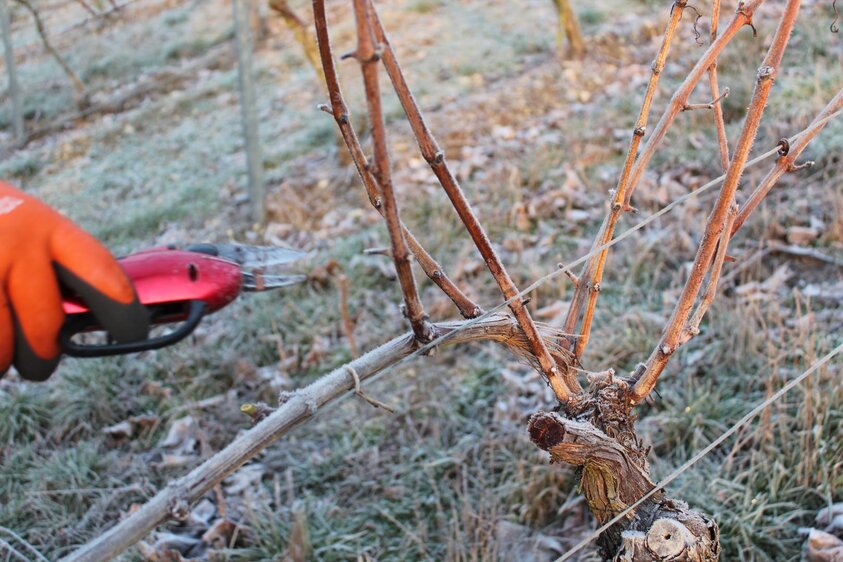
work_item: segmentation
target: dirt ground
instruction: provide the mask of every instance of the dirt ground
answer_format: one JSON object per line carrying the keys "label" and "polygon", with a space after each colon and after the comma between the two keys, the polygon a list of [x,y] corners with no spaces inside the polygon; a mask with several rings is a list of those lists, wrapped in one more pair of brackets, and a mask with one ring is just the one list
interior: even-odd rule
{"label": "dirt ground", "polygon": [[[184,474],[251,425],[240,404],[277,401],[278,392],[298,388],[353,357],[341,325],[338,274],[347,275],[355,345],[362,353],[408,329],[389,258],[363,250],[389,246],[386,231],[335,136],[333,119],[316,108],[327,96],[289,28],[267,10],[267,34],[254,53],[270,222],[263,232],[250,225],[229,3],[218,0],[137,0],[107,18],[77,25],[87,14],[77,3],[39,2],[54,43],[83,81],[94,105],[146,84],[150,92],[113,112],[68,121],[68,126],[12,150],[8,91],[0,84],[0,176],[47,200],[103,240],[117,255],[161,244],[227,240],[295,246],[310,253],[298,269],[312,276],[303,286],[243,298],[205,321],[190,340],[166,350],[110,359],[66,360],[49,383],[30,384],[11,374],[0,380],[0,538],[25,560],[34,556],[24,542],[52,561],[98,535],[172,479]],[[526,417],[554,405],[552,394],[532,368],[492,343],[447,349],[388,372],[365,391],[395,409],[389,412],[347,399],[263,452],[195,506],[188,523],[164,525],[121,560],[157,560],[170,548],[187,560],[553,560],[595,527],[571,469],[554,465],[527,439]],[[378,4],[420,106],[516,283],[521,287],[586,253],[605,213],[608,190],[614,189],[670,3],[600,1],[575,4],[587,39],[586,58],[572,61],[556,49],[554,3],[544,0],[389,0]],[[843,340],[843,268],[829,262],[843,258],[843,119],[834,119],[804,154],[816,166],[785,177],[732,243],[719,295],[698,336],[673,358],[652,402],[640,408],[640,432],[650,445],[654,478],[664,477],[717,437],[749,410]],[[675,481],[668,490],[719,521],[725,561],[798,561],[818,509],[843,499],[843,389],[838,358]],[[683,284],[715,194],[696,196],[618,245],[609,260],[584,368],[629,373],[653,348]],[[390,92],[384,100],[397,192],[403,220],[468,295],[489,309],[502,299],[416,145],[397,101]],[[843,42],[828,30],[834,14],[828,1],[805,2],[753,152],[758,155],[803,129],[843,84]],[[709,111],[683,112],[635,194],[639,214],[621,219],[619,233],[722,173]],[[71,83],[41,47],[28,14],[13,4],[12,25],[29,128],[44,127],[76,113]],[[754,18],[758,36],[745,28],[719,63],[727,131],[733,144],[782,3],[770,1]],[[656,96],[652,124],[700,53],[691,16],[682,22]],[[573,289],[565,278],[537,288],[529,304],[537,320],[558,325],[564,317]],[[356,62],[338,63],[355,125],[370,151],[361,81]],[[354,49],[354,24],[349,2],[329,1],[329,21],[336,54]],[[458,318],[454,306],[417,270],[422,299],[433,321]],[[742,201],[774,163],[770,159],[747,170],[738,198]],[[768,241],[810,250],[828,262],[768,249]],[[705,42],[710,3],[704,2],[697,25]],[[295,0],[290,5],[310,24],[309,2]],[[693,101],[709,102],[710,92],[700,87]],[[736,5],[726,1],[722,20],[729,19]]]}

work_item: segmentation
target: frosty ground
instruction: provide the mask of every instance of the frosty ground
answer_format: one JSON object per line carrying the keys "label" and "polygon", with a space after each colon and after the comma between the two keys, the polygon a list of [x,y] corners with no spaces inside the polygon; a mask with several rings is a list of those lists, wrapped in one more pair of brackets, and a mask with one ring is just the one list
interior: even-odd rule
{"label": "frosty ground", "polygon": [[[95,102],[201,61],[188,76],[114,113],[89,117],[4,155],[0,175],[37,194],[101,238],[117,255],[159,244],[230,240],[291,245],[312,252],[302,269],[313,277],[307,285],[267,295],[249,295],[206,321],[190,340],[170,349],[117,359],[67,360],[48,384],[28,384],[11,375],[0,383],[0,539],[12,530],[52,560],[108,528],[125,512],[229,442],[251,423],[238,409],[243,402],[275,402],[280,391],[296,388],[352,358],[341,324],[338,276],[348,277],[356,347],[367,350],[406,330],[391,262],[363,250],[388,246],[386,231],[336,140],[333,119],[315,107],[327,97],[289,29],[270,15],[268,35],[256,53],[259,111],[269,189],[270,224],[261,232],[250,225],[228,2],[137,2],[113,20],[57,33],[85,16],[78,6],[44,6],[57,45],[85,82]],[[552,559],[594,527],[572,470],[552,465],[526,438],[526,417],[554,406],[551,394],[535,371],[490,343],[446,350],[390,372],[366,391],[396,409],[392,413],[349,399],[267,450],[200,503],[188,525],[169,525],[123,558],[140,559],[169,544],[189,557],[212,560],[406,560]],[[598,1],[576,5],[589,43],[582,62],[558,56],[552,2],[398,0],[383,3],[384,19],[422,108],[518,285],[526,284],[587,252],[613,189],[669,7],[667,3]],[[692,456],[756,404],[842,340],[843,280],[839,266],[767,250],[767,239],[797,245],[840,259],[843,254],[843,124],[836,119],[805,153],[817,167],[785,178],[730,248],[737,261],[726,265],[722,290],[699,336],[678,354],[640,420],[657,479]],[[797,560],[817,509],[843,498],[843,400],[839,361],[814,376],[670,486],[672,494],[713,515],[722,529],[726,560]],[[712,200],[710,194],[695,198],[619,245],[610,258],[585,369],[629,371],[649,353],[677,297]],[[490,308],[501,297],[417,149],[395,98],[386,98],[398,199],[407,225],[471,297]],[[755,149],[758,154],[802,129],[843,84],[843,44],[827,28],[834,16],[827,2],[807,2],[771,97]],[[710,113],[685,112],[635,195],[640,216],[622,220],[623,229],[721,173]],[[14,12],[15,43],[26,45],[19,69],[30,126],[48,123],[75,112],[71,86],[52,60],[42,53],[24,12]],[[757,38],[746,28],[719,63],[728,133],[733,142],[780,6],[771,1],[756,15]],[[655,102],[658,113],[701,51],[689,16],[680,29]],[[557,281],[537,289],[529,306],[539,320],[558,324],[565,314],[571,284]],[[349,2],[332,1],[328,12],[337,54],[352,50],[354,37]],[[419,272],[422,296],[433,320],[455,319],[458,311]],[[355,124],[362,126],[364,106],[356,63],[340,65]],[[747,171],[741,192],[744,197],[773,163],[769,161]],[[2,144],[10,142],[9,113],[0,113]],[[309,2],[291,4],[309,22]]]}

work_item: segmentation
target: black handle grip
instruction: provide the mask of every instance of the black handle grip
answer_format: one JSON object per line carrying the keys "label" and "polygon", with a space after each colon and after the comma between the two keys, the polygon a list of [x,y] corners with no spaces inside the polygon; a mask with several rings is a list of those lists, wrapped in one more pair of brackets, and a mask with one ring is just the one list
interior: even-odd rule
{"label": "black handle grip", "polygon": [[[188,307],[187,316],[183,323],[174,331],[161,336],[133,342],[114,343],[93,345],[83,345],[72,341],[73,336],[90,330],[97,323],[87,314],[70,316],[62,328],[60,335],[60,344],[65,354],[76,357],[98,357],[118,355],[162,348],[177,343],[192,333],[199,324],[207,309],[206,303],[200,300],[186,301]],[[155,317],[153,312],[153,323]]]}

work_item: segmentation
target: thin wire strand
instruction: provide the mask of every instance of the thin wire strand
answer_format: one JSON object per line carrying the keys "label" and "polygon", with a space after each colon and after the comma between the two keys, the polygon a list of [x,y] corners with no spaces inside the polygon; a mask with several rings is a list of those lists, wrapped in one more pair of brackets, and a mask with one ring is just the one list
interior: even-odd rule
{"label": "thin wire strand", "polygon": [[589,544],[605,531],[632,512],[645,501],[660,491],[722,443],[766,408],[775,402],[795,386],[799,384],[838,354],[843,350],[843,344],[840,345],[810,366],[810,368],[794,379],[789,382],[773,395],[760,403],[720,436],[665,478],[658,483],[653,489],[613,518],[556,560],[556,562],[563,562]]}

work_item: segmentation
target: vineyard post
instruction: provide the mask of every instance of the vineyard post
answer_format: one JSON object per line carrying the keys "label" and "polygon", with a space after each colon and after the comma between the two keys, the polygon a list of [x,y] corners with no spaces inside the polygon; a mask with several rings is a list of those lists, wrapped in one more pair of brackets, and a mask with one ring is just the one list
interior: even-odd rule
{"label": "vineyard post", "polygon": [[249,13],[248,4],[253,0],[232,0],[233,21],[235,29],[235,41],[237,56],[241,116],[247,163],[248,187],[252,210],[252,221],[258,225],[263,225],[266,219],[264,174],[258,122],[253,69],[252,37],[249,22]]}
{"label": "vineyard post", "polygon": [[20,90],[17,78],[17,73],[13,47],[11,39],[11,32],[7,0],[0,0],[0,31],[3,43],[5,60],[8,78],[9,92],[12,106],[11,111],[14,135],[16,140],[22,139],[24,135],[24,125],[22,103]]}

